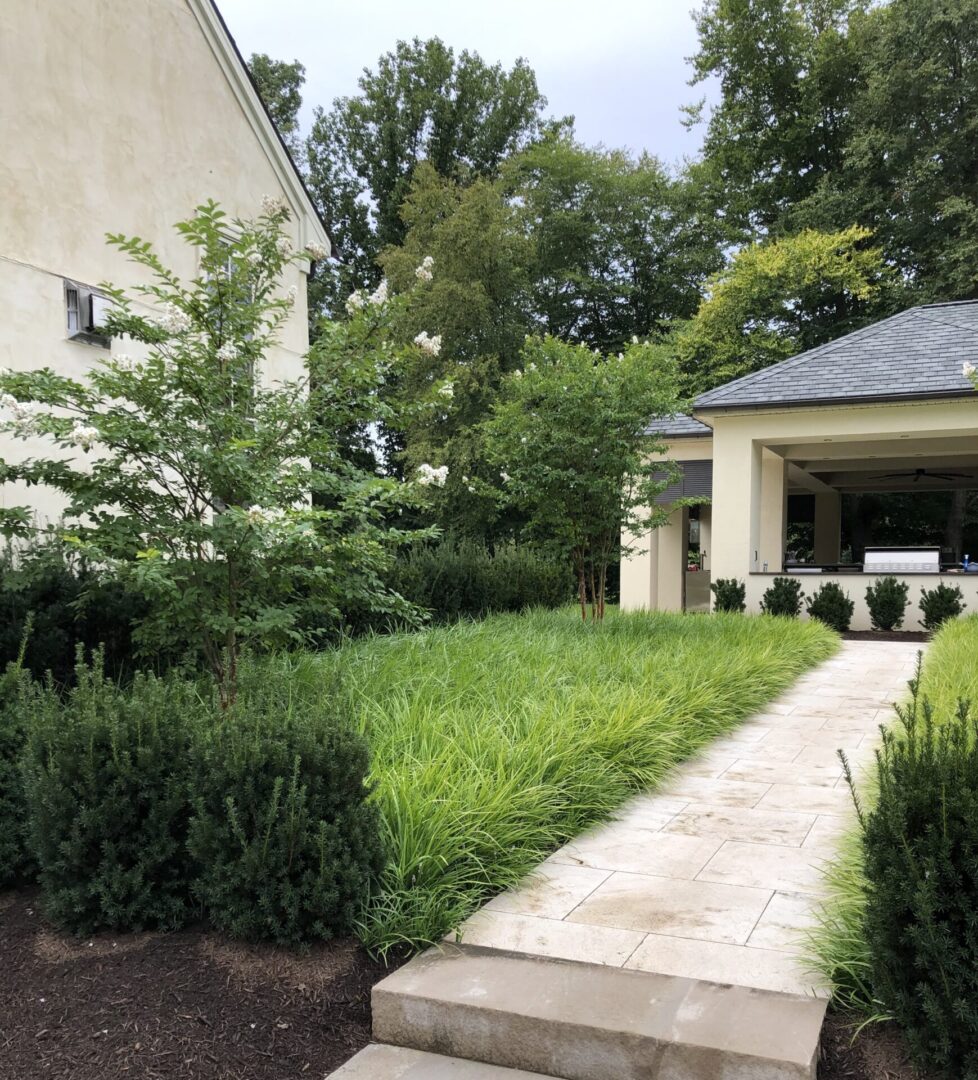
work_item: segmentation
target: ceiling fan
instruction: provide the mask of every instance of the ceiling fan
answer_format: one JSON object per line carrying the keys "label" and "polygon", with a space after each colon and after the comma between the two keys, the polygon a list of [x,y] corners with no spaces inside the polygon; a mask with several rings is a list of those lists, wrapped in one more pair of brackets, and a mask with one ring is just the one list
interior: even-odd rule
{"label": "ceiling fan", "polygon": [[973,478],[973,473],[954,473],[936,472],[922,467],[911,470],[879,475],[871,478],[878,480],[912,478],[914,484],[925,478],[943,480],[969,479]]}

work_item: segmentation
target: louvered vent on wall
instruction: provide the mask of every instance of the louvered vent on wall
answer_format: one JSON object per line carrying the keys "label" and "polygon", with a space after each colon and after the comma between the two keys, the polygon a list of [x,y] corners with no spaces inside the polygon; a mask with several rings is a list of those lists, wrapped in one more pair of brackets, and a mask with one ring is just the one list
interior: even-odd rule
{"label": "louvered vent on wall", "polygon": [[[681,480],[671,485],[656,497],[656,504],[663,504],[672,502],[679,498],[692,497],[709,498],[712,494],[713,462],[700,460],[676,462],[683,474]],[[658,477],[663,480],[666,474],[662,473]]]}

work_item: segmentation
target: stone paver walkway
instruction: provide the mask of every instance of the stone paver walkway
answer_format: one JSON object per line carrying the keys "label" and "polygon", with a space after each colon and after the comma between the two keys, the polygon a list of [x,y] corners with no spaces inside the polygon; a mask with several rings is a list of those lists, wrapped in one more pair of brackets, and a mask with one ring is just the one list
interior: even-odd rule
{"label": "stone paver walkway", "polygon": [[463,943],[790,993],[824,993],[798,959],[800,939],[810,924],[823,887],[823,865],[852,821],[852,806],[835,750],[845,748],[855,768],[871,764],[879,723],[892,720],[892,702],[903,697],[921,645],[857,640],[844,643],[836,655],[813,670],[764,710],[684,764],[656,794],[633,799],[613,822],[575,839],[542,864],[522,888],[497,896],[460,928]]}

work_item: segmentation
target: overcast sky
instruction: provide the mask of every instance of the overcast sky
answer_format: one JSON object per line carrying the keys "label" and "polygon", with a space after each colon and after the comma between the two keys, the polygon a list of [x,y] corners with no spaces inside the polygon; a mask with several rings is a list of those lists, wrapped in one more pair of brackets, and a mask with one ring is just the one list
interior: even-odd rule
{"label": "overcast sky", "polygon": [[299,59],[308,70],[304,96],[306,128],[312,105],[328,106],[335,97],[355,94],[358,75],[400,39],[437,36],[459,51],[466,48],[479,52],[486,62],[500,61],[508,67],[520,55],[533,66],[552,115],[574,114],[579,138],[586,143],[651,151],[669,164],[698,150],[702,129],[687,132],[680,124],[680,106],[698,99],[705,90],[687,85],[690,71],[685,59],[695,51],[696,37],[687,0],[496,0],[485,4],[462,0],[361,0],[346,4],[335,0],[217,0],[241,53],[264,52],[279,60]]}

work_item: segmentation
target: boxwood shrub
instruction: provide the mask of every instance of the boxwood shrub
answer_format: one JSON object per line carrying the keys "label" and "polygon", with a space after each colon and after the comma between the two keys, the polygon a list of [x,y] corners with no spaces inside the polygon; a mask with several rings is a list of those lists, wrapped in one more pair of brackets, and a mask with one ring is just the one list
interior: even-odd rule
{"label": "boxwood shrub", "polygon": [[799,616],[804,596],[800,580],[787,577],[776,577],[764,594],[761,601],[761,609],[765,614],[795,618]]}
{"label": "boxwood shrub", "polygon": [[854,601],[850,599],[839,584],[834,582],[826,582],[807,600],[806,609],[810,617],[817,619],[838,632],[843,633],[849,630],[854,610]]}
{"label": "boxwood shrub", "polygon": [[736,579],[725,579],[721,578],[711,583],[711,590],[714,595],[714,610],[718,612],[744,612],[746,608],[746,588],[745,583]]}
{"label": "boxwood shrub", "polygon": [[[963,702],[952,715],[935,716],[927,702],[920,699],[918,680],[913,681],[911,704],[898,710],[899,728],[885,731],[877,767],[878,799],[870,813],[859,813],[865,865],[866,899],[863,930],[871,963],[874,996],[899,1022],[919,1063],[956,1080],[978,1079],[978,724]],[[851,789],[854,781],[847,764],[846,773]]]}
{"label": "boxwood shrub", "polygon": [[30,850],[37,866],[45,911],[56,924],[82,934],[99,929],[175,928],[184,923],[190,910],[190,873],[185,842],[189,810],[189,732],[200,717],[200,700],[193,681],[139,674],[127,690],[106,678],[99,654],[91,665],[78,662],[75,685],[63,699],[52,684],[24,683],[17,702],[27,731],[24,776]]}
{"label": "boxwood shrub", "polygon": [[285,675],[275,676],[267,666],[245,666],[236,703],[212,724],[195,728],[192,810],[187,846],[195,864],[194,894],[212,923],[231,936],[293,946],[350,932],[384,863],[378,810],[367,798],[368,749],[364,739],[333,712],[324,698],[296,690]]}
{"label": "boxwood shrub", "polygon": [[919,604],[922,614],[921,625],[928,631],[935,631],[945,622],[961,615],[965,608],[964,597],[960,587],[942,583],[930,590],[921,587],[921,599]]}
{"label": "boxwood shrub", "polygon": [[866,599],[870,614],[872,629],[886,632],[899,629],[903,622],[905,610],[909,603],[908,597],[909,587],[908,583],[899,581],[892,574],[880,578],[866,590]]}

